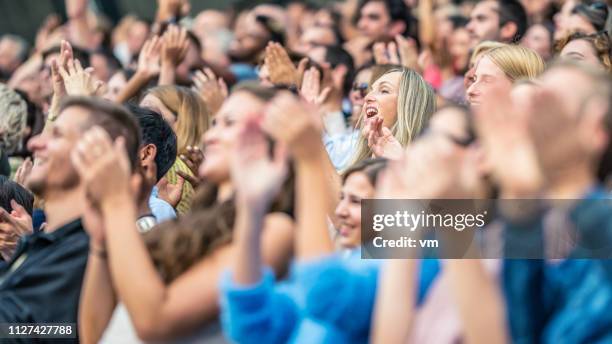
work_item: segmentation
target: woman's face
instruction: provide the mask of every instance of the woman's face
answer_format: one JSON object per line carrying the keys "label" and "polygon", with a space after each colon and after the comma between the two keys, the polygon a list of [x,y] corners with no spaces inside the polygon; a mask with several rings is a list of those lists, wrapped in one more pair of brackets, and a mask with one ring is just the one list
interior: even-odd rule
{"label": "woman's face", "polygon": [[483,56],[476,64],[474,71],[473,82],[467,90],[467,98],[471,106],[477,106],[481,104],[483,100],[490,96],[491,91],[495,89],[510,92],[512,86],[512,82],[500,68],[487,56]]}
{"label": "woman's face", "polygon": [[563,5],[561,9],[554,17],[555,26],[555,30],[554,39],[556,40],[560,39],[565,36],[569,33],[569,22],[572,10],[576,6],[577,2],[574,0],[566,0]]}
{"label": "woman's face", "polygon": [[599,67],[603,67],[603,66],[597,55],[595,50],[591,43],[583,39],[576,39],[565,45],[560,54],[561,58],[571,59],[581,61]]}
{"label": "woman's face", "polygon": [[109,79],[108,84],[107,90],[103,98],[113,101],[115,101],[120,92],[124,89],[127,84],[127,80],[125,74],[121,71],[116,73]]}
{"label": "woman's face", "polygon": [[177,115],[167,107],[164,104],[161,100],[152,94],[148,94],[141,100],[140,106],[151,109],[156,112],[161,114],[165,121],[174,129],[177,121]]}
{"label": "woman's face", "polygon": [[364,112],[367,118],[379,117],[383,119],[383,125],[388,128],[390,128],[395,124],[397,117],[397,106],[401,75],[401,72],[392,72],[384,75],[377,79],[372,86],[370,91],[365,99],[364,108]]}
{"label": "woman's face", "polygon": [[542,24],[537,24],[530,27],[522,40],[522,45],[535,51],[544,59],[547,60],[551,57],[551,34]]}
{"label": "woman's face", "polygon": [[361,237],[361,199],[374,198],[375,190],[368,178],[363,172],[355,172],[348,176],[342,188],[340,201],[337,206],[335,213],[338,225],[338,235],[339,244],[344,248],[353,248],[360,245]]}
{"label": "woman's face", "polygon": [[452,32],[449,43],[449,51],[452,57],[455,70],[459,71],[464,69],[468,65],[470,54],[471,42],[471,38],[469,33],[465,28],[460,28]]}
{"label": "woman's face", "polygon": [[225,102],[213,119],[211,128],[203,135],[204,151],[205,158],[199,169],[199,176],[216,184],[229,180],[230,176],[230,167],[231,155],[233,151],[233,146],[239,136],[240,124],[250,113],[258,113],[263,111],[264,103],[248,93],[243,91],[239,91],[231,95]]}
{"label": "woman's face", "polygon": [[349,94],[349,98],[351,102],[352,108],[352,118],[356,122],[361,114],[362,110],[365,100],[365,95],[367,91],[372,74],[372,69],[366,69],[359,72],[355,78],[353,85]]}

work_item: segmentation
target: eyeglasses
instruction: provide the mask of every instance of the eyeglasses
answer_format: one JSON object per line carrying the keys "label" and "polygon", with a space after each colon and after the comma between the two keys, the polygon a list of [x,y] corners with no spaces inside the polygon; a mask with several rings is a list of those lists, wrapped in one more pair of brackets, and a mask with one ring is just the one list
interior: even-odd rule
{"label": "eyeglasses", "polygon": [[362,98],[366,96],[368,92],[369,86],[369,84],[367,83],[354,83],[352,86],[351,90],[355,92],[359,92],[359,93]]}

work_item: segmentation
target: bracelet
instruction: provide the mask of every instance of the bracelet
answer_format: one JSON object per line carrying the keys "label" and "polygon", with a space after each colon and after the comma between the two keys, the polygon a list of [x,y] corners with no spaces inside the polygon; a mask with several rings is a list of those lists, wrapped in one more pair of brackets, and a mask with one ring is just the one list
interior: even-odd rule
{"label": "bracelet", "polygon": [[91,246],[90,247],[90,254],[92,254],[97,257],[103,260],[105,260],[108,258],[107,251],[103,248],[98,248]]}

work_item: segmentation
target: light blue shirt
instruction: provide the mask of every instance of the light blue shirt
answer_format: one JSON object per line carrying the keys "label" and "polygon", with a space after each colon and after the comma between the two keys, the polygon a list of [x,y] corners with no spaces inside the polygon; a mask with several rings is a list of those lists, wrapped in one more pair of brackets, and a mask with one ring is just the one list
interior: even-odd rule
{"label": "light blue shirt", "polygon": [[332,163],[337,170],[342,170],[348,167],[356,151],[360,133],[359,130],[353,129],[342,134],[331,136],[324,134],[323,141],[326,149]]}
{"label": "light blue shirt", "polygon": [[159,190],[156,185],[152,191],[149,200],[149,207],[151,210],[151,212],[156,219],[158,223],[159,223],[174,219],[177,217],[175,210],[170,204],[163,200],[158,197]]}

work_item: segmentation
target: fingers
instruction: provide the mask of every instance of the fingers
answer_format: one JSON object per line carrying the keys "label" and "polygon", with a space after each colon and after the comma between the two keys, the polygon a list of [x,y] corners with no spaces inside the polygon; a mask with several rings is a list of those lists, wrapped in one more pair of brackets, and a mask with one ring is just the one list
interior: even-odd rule
{"label": "fingers", "polygon": [[21,217],[28,214],[24,207],[23,207],[13,199],[10,201],[11,207],[15,213],[16,216]]}
{"label": "fingers", "polygon": [[392,42],[388,44],[387,49],[389,57],[389,63],[399,65],[400,63],[400,59],[398,54],[398,50],[397,46],[395,42]]}
{"label": "fingers", "polygon": [[177,171],[177,174],[186,181],[191,184],[194,188],[198,187],[200,183],[199,179],[198,179],[192,175],[184,172],[182,171]]}

